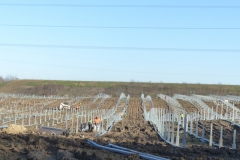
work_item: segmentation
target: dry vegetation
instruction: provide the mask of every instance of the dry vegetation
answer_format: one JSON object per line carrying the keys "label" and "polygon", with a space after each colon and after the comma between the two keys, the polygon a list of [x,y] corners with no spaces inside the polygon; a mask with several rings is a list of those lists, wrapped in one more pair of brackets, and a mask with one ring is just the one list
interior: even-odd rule
{"label": "dry vegetation", "polygon": [[11,93],[23,93],[27,94],[48,95],[71,95],[75,96],[84,95],[95,95],[99,93],[103,93],[117,97],[122,93],[129,94],[133,97],[139,97],[143,92],[145,95],[149,95],[154,98],[157,94],[161,93],[172,96],[174,94],[182,94],[187,95],[192,94],[209,95],[207,94],[224,95],[228,94],[233,95],[240,95],[240,86],[218,84],[214,85],[198,84],[190,84],[184,83],[180,84],[162,83],[154,83],[132,82],[97,82],[75,81],[61,81],[39,80],[14,80],[0,85],[0,92]]}

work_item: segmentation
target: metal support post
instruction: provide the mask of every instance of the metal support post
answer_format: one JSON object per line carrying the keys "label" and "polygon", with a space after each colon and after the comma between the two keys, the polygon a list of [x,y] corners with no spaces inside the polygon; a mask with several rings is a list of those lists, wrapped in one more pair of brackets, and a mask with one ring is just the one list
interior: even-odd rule
{"label": "metal support post", "polygon": [[228,107],[227,105],[226,112],[226,119],[228,119]]}
{"label": "metal support post", "polygon": [[223,115],[223,105],[222,103],[221,112],[221,120],[223,117],[222,118]]}
{"label": "metal support post", "polygon": [[165,118],[164,127],[164,138],[167,139],[167,128],[166,130],[167,126],[167,114],[165,114]]}
{"label": "metal support post", "polygon": [[76,117],[76,134],[78,131],[78,114]]}
{"label": "metal support post", "polygon": [[58,124],[59,114],[57,108],[56,109],[56,116],[57,122]]}
{"label": "metal support post", "polygon": [[24,118],[25,118],[23,114],[22,114],[21,118],[22,116],[22,126],[24,126]]}
{"label": "metal support post", "polygon": [[193,121],[193,117],[191,115],[190,120],[190,134],[192,134]]}
{"label": "metal support post", "polygon": [[233,109],[232,116],[232,120],[234,123],[234,117],[235,119],[234,114],[234,107]]}
{"label": "metal support post", "polygon": [[211,118],[213,121],[214,117],[214,115],[213,111],[214,113],[213,107],[212,105],[211,115],[212,114]]}
{"label": "metal support post", "polygon": [[60,118],[62,118],[62,110],[58,110],[60,111],[59,115],[60,113]]}
{"label": "metal support post", "polygon": [[184,132],[182,144],[182,148],[186,148],[186,131],[187,119],[187,115],[185,112],[184,117]]}
{"label": "metal support post", "polygon": [[234,130],[233,136],[233,140],[232,149],[236,149],[236,130]]}
{"label": "metal support post", "polygon": [[55,117],[54,114],[54,110],[52,110],[52,119],[56,118]]}
{"label": "metal support post", "polygon": [[204,115],[203,117],[205,117],[202,119],[206,120],[206,111],[205,110],[203,111]]}
{"label": "metal support post", "polygon": [[42,109],[40,112],[40,119],[39,123],[41,126],[42,122]]}
{"label": "metal support post", "polygon": [[86,124],[86,110],[84,113],[85,117],[84,118]]}
{"label": "metal support post", "polygon": [[204,122],[203,120],[202,125],[202,133],[201,142],[204,142],[204,139],[205,132],[204,128],[205,130]]}
{"label": "metal support post", "polygon": [[179,146],[179,120],[177,123],[177,129],[176,142],[176,146]]}
{"label": "metal support post", "polygon": [[[101,116],[101,121],[102,127],[101,125],[102,132],[103,134],[103,120]],[[96,128],[97,128],[97,127],[96,126]]]}
{"label": "metal support post", "polygon": [[48,121],[50,121],[50,112],[48,110]]}
{"label": "metal support post", "polygon": [[54,123],[54,121],[55,121],[53,117],[52,120],[52,126],[56,125]]}
{"label": "metal support post", "polygon": [[65,121],[66,123],[66,131],[68,128],[68,114],[66,113]]}
{"label": "metal support post", "polygon": [[171,139],[171,143],[174,144],[174,114],[172,114],[172,132]]}
{"label": "metal support post", "polygon": [[168,113],[168,134],[167,139],[170,143],[170,120],[171,116],[170,118],[170,113]]}
{"label": "metal support post", "polygon": [[223,147],[223,126],[221,126],[220,135],[219,144],[219,148]]}
{"label": "metal support post", "polygon": [[30,112],[28,119],[29,117],[28,122],[28,126],[30,126],[30,120],[31,114]]}
{"label": "metal support post", "polygon": [[209,140],[209,146],[212,146],[212,138],[213,140],[212,136],[213,124],[211,123],[210,135]]}

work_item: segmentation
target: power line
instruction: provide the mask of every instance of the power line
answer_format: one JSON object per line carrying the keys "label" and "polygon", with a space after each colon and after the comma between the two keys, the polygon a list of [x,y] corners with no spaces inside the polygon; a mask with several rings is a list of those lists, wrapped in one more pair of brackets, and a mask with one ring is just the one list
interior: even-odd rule
{"label": "power line", "polygon": [[70,25],[40,25],[22,24],[0,24],[0,26],[11,27],[31,27],[48,28],[81,28],[98,29],[154,29],[171,30],[239,30],[240,28],[240,27],[205,27],[206,28],[202,27],[149,27],[139,26],[141,27],[135,26],[100,26],[88,26]]}
{"label": "power line", "polygon": [[229,8],[240,8],[240,6],[187,6],[169,5],[90,5],[72,4],[35,4],[17,3],[0,3],[0,6],[10,6],[27,7],[80,7],[97,8],[200,8],[198,9],[205,8],[210,8],[208,9],[216,8],[220,9]]}
{"label": "power line", "polygon": [[139,47],[117,47],[99,46],[84,46],[66,45],[51,45],[33,44],[14,44],[4,43],[0,43],[0,46],[11,47],[25,47],[30,48],[28,47],[35,48],[50,48],[75,49],[84,49],[103,50],[129,50],[148,51],[170,51],[177,52],[175,51],[182,52],[180,51],[189,52],[240,52],[240,49],[200,49],[182,48],[161,48]]}

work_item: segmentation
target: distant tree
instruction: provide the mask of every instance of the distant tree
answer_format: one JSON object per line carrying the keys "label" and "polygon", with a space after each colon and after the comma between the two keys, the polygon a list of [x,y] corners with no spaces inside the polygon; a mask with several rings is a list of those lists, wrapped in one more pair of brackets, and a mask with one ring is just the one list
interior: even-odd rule
{"label": "distant tree", "polygon": [[8,82],[13,80],[17,80],[18,78],[14,76],[10,75],[9,75],[4,78],[4,82]]}
{"label": "distant tree", "polygon": [[4,80],[2,76],[0,76],[0,84],[5,82],[4,81]]}

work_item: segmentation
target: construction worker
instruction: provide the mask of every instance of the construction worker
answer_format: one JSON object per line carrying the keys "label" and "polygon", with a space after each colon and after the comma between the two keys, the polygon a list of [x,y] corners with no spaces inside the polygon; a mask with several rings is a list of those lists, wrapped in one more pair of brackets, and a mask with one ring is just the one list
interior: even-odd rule
{"label": "construction worker", "polygon": [[88,123],[88,131],[91,132],[92,132],[92,119],[90,119]]}
{"label": "construction worker", "polygon": [[100,119],[97,115],[94,119],[94,123],[96,127],[96,131],[97,130],[99,129],[101,120]]}
{"label": "construction worker", "polygon": [[76,109],[79,109],[79,105],[77,103],[75,106]]}
{"label": "construction worker", "polygon": [[100,123],[100,118],[96,116],[94,119],[94,124],[97,125]]}
{"label": "construction worker", "polygon": [[181,118],[182,122],[184,118],[184,114],[182,113],[181,113]]}

